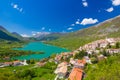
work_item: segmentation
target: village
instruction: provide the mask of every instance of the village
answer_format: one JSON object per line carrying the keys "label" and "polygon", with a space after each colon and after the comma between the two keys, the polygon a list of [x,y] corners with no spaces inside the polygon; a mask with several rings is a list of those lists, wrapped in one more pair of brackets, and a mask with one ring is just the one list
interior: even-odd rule
{"label": "village", "polygon": [[[62,79],[75,80],[81,80],[83,79],[85,75],[84,68],[86,65],[87,64],[92,64],[96,62],[96,60],[100,61],[106,59],[107,59],[108,54],[109,56],[112,55],[120,53],[120,46],[117,47],[117,45],[120,45],[119,42],[120,42],[120,38],[105,38],[107,39],[98,40],[91,43],[87,44],[72,52],[70,52],[62,53],[56,56],[55,59],[55,63],[58,64],[57,69],[53,72],[57,75],[55,79],[56,80]],[[84,50],[85,51],[84,54],[85,54],[82,59],[78,59],[74,58],[75,55]],[[95,56],[96,59],[92,59],[94,58],[90,56]],[[70,60],[68,61],[64,61],[67,59],[70,58]],[[116,48],[114,47],[115,45],[116,47]],[[62,61],[64,62],[61,62]]]}
{"label": "village", "polygon": [[0,63],[0,68],[6,67],[9,66],[23,66],[28,65],[26,61],[27,60],[22,61],[18,60],[17,60],[10,62],[6,62]]}
{"label": "village", "polygon": [[[91,64],[91,65],[105,59],[107,59],[107,57],[112,55],[120,53],[120,38],[105,38],[107,39],[103,39],[92,42],[87,44],[83,46],[82,46],[74,51],[70,52],[64,52],[60,54],[55,55],[55,57],[53,58],[49,58],[48,62],[55,62],[53,63],[57,64],[57,67],[55,71],[54,69],[54,74],[56,74],[55,80],[67,79],[70,80],[82,80],[85,76],[84,68],[85,68],[87,64]],[[22,66],[29,65],[26,60],[23,61],[17,60],[16,61],[0,63],[0,68],[10,66]],[[36,67],[40,67],[44,66],[47,62],[45,61],[40,61],[36,63],[35,64]],[[8,59],[7,57],[4,59]]]}

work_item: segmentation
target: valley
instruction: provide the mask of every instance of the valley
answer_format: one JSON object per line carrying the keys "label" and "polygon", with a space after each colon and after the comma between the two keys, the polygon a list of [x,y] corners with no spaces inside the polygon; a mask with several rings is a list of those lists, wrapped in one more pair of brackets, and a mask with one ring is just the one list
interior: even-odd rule
{"label": "valley", "polygon": [[[117,16],[117,17],[110,19],[92,27],[91,27],[74,32],[61,34],[61,33],[53,33],[46,35],[42,36],[41,38],[37,37],[24,38],[20,36],[17,36],[20,34],[14,33],[12,34],[2,27],[0,28],[1,33],[0,34],[5,36],[0,37],[0,80],[49,80],[67,80],[65,79],[72,80],[102,80],[111,80],[109,79],[115,80],[119,80],[120,72],[119,73],[120,67],[119,69],[120,62],[119,64],[120,58],[120,23],[119,25],[120,20],[120,16]],[[112,75],[115,74],[114,76]]]}

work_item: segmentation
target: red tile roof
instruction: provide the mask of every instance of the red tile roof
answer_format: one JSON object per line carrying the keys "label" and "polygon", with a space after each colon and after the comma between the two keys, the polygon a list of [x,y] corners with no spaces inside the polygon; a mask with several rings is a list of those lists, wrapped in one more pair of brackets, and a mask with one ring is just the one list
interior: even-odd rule
{"label": "red tile roof", "polygon": [[12,64],[12,62],[6,62],[3,64]]}
{"label": "red tile roof", "polygon": [[79,60],[77,61],[79,64],[82,63],[85,65],[86,64],[86,60],[82,59],[84,60]]}
{"label": "red tile roof", "polygon": [[83,70],[82,70],[78,68],[73,68],[72,72],[70,73],[69,78],[71,80],[82,80]]}

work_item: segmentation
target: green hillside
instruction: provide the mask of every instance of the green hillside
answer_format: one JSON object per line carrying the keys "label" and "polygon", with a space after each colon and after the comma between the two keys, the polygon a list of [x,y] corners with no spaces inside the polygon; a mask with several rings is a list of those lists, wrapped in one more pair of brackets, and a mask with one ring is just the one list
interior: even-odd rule
{"label": "green hillside", "polygon": [[120,55],[115,56],[117,55],[109,57],[108,58],[107,60],[104,60],[100,62],[97,64],[88,65],[86,68],[86,72],[85,70],[86,74],[85,79],[83,80],[120,80],[120,66],[119,68],[120,64]]}
{"label": "green hillside", "polygon": [[23,37],[21,35],[16,32],[12,32],[12,35],[20,40],[23,40]]}
{"label": "green hillside", "polygon": [[3,40],[18,41],[19,41],[19,39],[9,32],[4,28],[5,27],[0,26],[0,39]]}
{"label": "green hillside", "polygon": [[69,33],[65,35],[59,37],[58,39],[46,42],[46,43],[55,45],[63,47],[68,49],[73,50],[77,48],[79,48],[79,46],[81,46],[87,43],[100,39],[108,37],[120,37],[120,16],[116,16],[118,17],[113,18],[101,23],[91,27],[81,30],[80,30],[76,32]]}
{"label": "green hillside", "polygon": [[37,40],[44,41],[49,41],[58,39],[65,34],[67,33],[51,33],[47,35],[42,37],[43,38],[37,38]]}

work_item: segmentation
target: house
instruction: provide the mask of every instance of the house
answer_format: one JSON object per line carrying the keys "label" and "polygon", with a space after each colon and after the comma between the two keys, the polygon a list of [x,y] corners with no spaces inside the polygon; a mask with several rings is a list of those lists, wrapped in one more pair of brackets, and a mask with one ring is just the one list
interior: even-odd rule
{"label": "house", "polygon": [[0,63],[0,68],[4,67],[4,65],[3,67],[4,63]]}
{"label": "house", "polygon": [[55,59],[55,63],[58,64],[62,58],[62,55],[56,55]]}
{"label": "house", "polygon": [[6,67],[12,65],[12,62],[3,62],[5,63],[0,63],[0,67]]}
{"label": "house", "polygon": [[23,65],[21,61],[17,60],[19,61],[13,61],[13,66],[19,66]]}
{"label": "house", "polygon": [[84,68],[86,63],[85,59],[81,60],[75,59],[77,60],[73,60],[71,57],[70,62],[74,67],[83,69]]}
{"label": "house", "polygon": [[70,62],[68,63],[72,64],[75,64],[76,61],[72,58],[70,58]]}
{"label": "house", "polygon": [[97,59],[100,61],[107,58],[106,56],[105,58],[105,56],[101,54],[102,55],[97,56]]}
{"label": "house", "polygon": [[6,66],[9,66],[13,64],[12,62],[5,62],[4,64],[4,68]]}
{"label": "house", "polygon": [[105,40],[101,40],[98,42],[99,48],[105,48],[109,43]]}
{"label": "house", "polygon": [[21,64],[26,65],[28,65],[26,60],[25,59],[22,63],[21,61]]}
{"label": "house", "polygon": [[100,50],[95,50],[94,52],[95,54],[99,54],[100,52]]}
{"label": "house", "polygon": [[92,64],[90,58],[88,56],[84,56],[84,58],[86,62],[86,63],[91,64]]}
{"label": "house", "polygon": [[92,55],[93,51],[94,50],[88,50],[85,52],[89,55]]}
{"label": "house", "polygon": [[86,61],[84,60],[77,60],[75,64],[74,63],[74,67],[83,69],[85,67]]}
{"label": "house", "polygon": [[60,63],[57,67],[57,68],[54,73],[58,75],[56,76],[61,79],[62,78],[64,78],[67,72],[67,64],[69,63],[65,62]]}
{"label": "house", "polygon": [[105,51],[112,55],[114,53],[120,53],[120,49],[108,49]]}
{"label": "house", "polygon": [[73,56],[68,52],[63,52],[65,53],[61,53],[61,55],[63,58],[65,60],[71,56]]}
{"label": "house", "polygon": [[82,80],[83,76],[83,70],[82,70],[78,68],[73,68],[69,76],[69,80]]}
{"label": "house", "polygon": [[116,42],[114,39],[115,38],[105,38],[107,39],[105,40],[109,42],[111,46],[114,46]]}
{"label": "house", "polygon": [[99,45],[95,42],[87,44],[81,48],[84,50],[95,50],[98,46]]}

